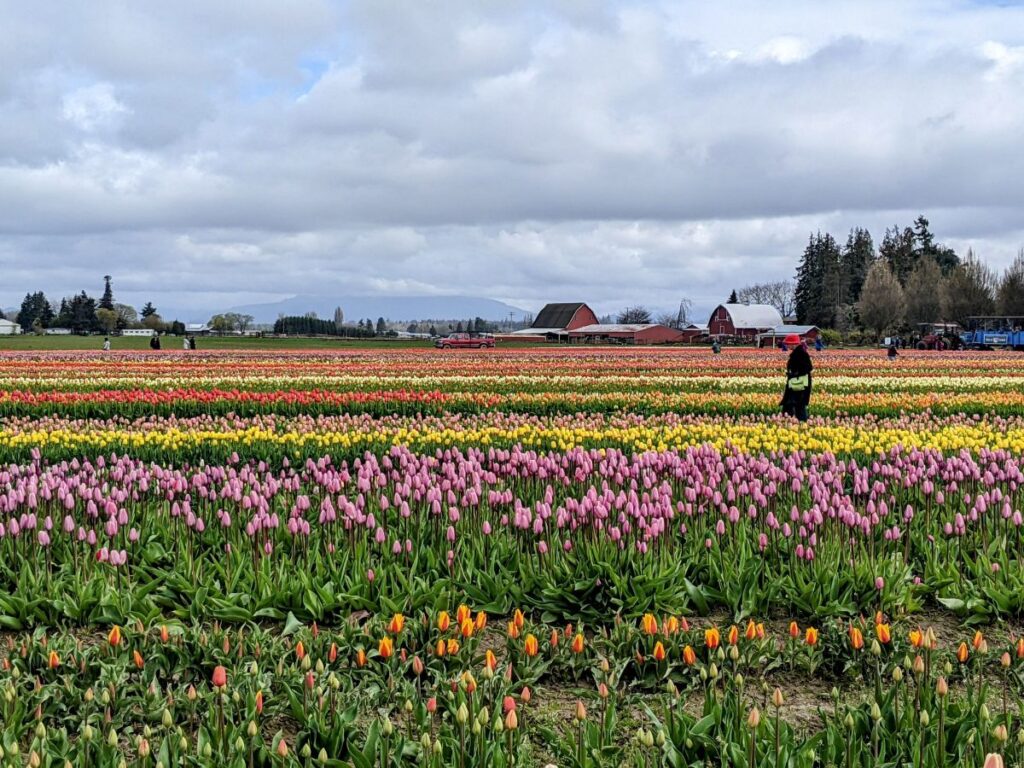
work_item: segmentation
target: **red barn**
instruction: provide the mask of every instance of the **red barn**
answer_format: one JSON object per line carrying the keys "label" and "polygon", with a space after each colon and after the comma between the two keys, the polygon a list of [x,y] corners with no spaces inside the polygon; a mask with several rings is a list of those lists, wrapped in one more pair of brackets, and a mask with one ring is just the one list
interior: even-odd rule
{"label": "red barn", "polygon": [[537,316],[532,325],[528,328],[514,332],[510,337],[525,340],[567,340],[570,332],[588,325],[594,325],[598,323],[598,319],[595,313],[584,303],[552,303],[545,306]]}
{"label": "red barn", "polygon": [[724,304],[718,306],[712,313],[708,323],[708,334],[713,337],[725,336],[746,338],[752,340],[762,333],[771,331],[775,328],[783,325],[783,319],[777,309],[769,305],[747,304]]}

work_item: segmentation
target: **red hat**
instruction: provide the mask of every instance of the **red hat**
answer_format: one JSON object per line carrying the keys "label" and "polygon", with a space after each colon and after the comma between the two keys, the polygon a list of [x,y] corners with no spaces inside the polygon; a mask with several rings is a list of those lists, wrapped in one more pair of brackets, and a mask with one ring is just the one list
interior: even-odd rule
{"label": "red hat", "polygon": [[796,345],[801,343],[802,341],[801,337],[797,334],[790,334],[785,337],[784,341],[787,345],[791,344]]}

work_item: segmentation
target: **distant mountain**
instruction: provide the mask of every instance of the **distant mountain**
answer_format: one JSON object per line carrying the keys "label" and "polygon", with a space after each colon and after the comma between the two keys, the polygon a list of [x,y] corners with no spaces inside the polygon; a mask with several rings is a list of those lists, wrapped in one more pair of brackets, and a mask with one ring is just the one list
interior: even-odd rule
{"label": "distant mountain", "polygon": [[507,320],[511,312],[515,320],[520,320],[527,312],[520,308],[492,299],[462,296],[342,296],[332,297],[309,295],[298,295],[278,302],[246,305],[233,307],[226,311],[252,315],[257,323],[272,323],[281,315],[300,316],[313,311],[322,319],[332,319],[335,308],[341,306],[347,322],[368,318],[374,321],[381,317],[393,322],[432,319],[470,319],[478,317],[491,321]]}

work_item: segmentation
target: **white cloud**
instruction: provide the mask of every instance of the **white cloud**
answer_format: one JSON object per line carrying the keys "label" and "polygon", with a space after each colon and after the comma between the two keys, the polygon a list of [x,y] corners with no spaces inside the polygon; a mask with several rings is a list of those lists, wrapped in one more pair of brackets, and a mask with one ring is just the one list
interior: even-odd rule
{"label": "white cloud", "polygon": [[115,95],[112,83],[102,82],[79,88],[64,96],[62,113],[64,118],[78,128],[87,132],[116,128],[130,111]]}

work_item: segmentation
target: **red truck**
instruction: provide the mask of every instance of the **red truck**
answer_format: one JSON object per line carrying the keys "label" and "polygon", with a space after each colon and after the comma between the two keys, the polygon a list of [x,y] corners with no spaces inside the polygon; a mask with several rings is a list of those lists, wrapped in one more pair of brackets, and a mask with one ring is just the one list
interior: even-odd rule
{"label": "red truck", "polygon": [[472,335],[468,333],[453,333],[445,337],[440,338],[436,340],[434,346],[439,349],[488,348],[495,348],[495,341],[493,336],[483,335]]}

